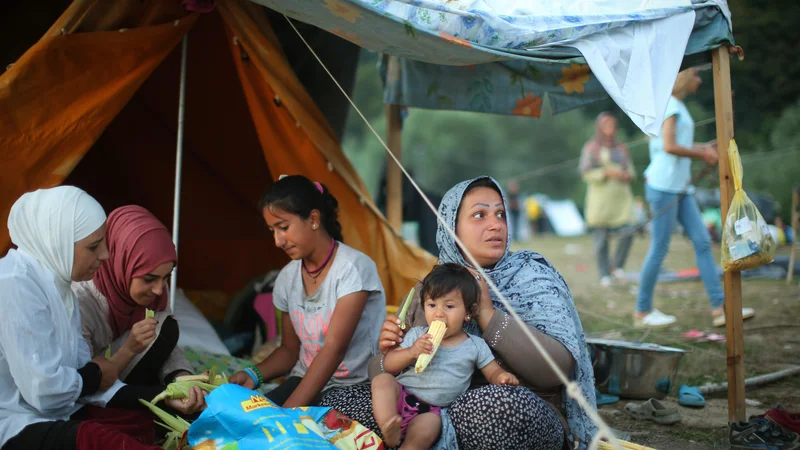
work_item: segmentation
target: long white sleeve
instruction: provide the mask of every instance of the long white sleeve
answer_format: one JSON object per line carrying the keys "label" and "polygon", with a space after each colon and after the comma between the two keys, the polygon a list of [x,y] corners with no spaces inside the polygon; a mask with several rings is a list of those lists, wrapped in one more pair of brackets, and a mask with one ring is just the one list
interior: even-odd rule
{"label": "long white sleeve", "polygon": [[62,346],[58,338],[64,335],[62,328],[70,326],[69,321],[65,323],[55,323],[46,294],[34,281],[28,278],[21,277],[5,282],[0,279],[0,303],[3,307],[6,320],[0,321],[0,346],[14,384],[25,402],[42,415],[51,416],[69,415],[73,410],[82,388],[82,380],[76,368],[64,364]]}
{"label": "long white sleeve", "polygon": [[[97,391],[97,392],[80,398],[78,402],[82,404],[89,404],[101,407],[105,407],[108,403],[125,384],[118,379],[107,391]],[[92,357],[89,345],[82,337],[79,345],[78,358],[82,367],[87,363],[91,361]]]}
{"label": "long white sleeve", "polygon": [[126,384],[118,380],[107,391],[99,391],[93,394],[85,396],[79,399],[79,403],[84,404],[88,404],[100,407],[106,407],[107,405],[119,391],[121,389],[126,386]]}

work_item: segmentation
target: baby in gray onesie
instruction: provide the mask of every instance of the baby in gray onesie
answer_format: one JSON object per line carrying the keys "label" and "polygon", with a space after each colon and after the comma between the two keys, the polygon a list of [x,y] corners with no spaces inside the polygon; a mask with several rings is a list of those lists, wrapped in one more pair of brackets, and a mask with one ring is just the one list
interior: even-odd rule
{"label": "baby in gray onesie", "polygon": [[472,319],[472,312],[477,306],[481,292],[475,277],[463,266],[449,263],[436,266],[424,280],[420,297],[428,326],[434,321],[443,321],[447,328],[439,347],[429,365],[421,373],[416,373],[413,366],[418,357],[432,352],[434,347],[430,335],[424,327],[415,327],[408,331],[400,345],[386,354],[383,363],[384,373],[372,380],[372,396],[374,416],[382,433],[387,447],[395,447],[403,441],[402,449],[429,449],[441,432],[440,408],[448,406],[468,389],[474,370],[478,368],[491,383],[501,385],[518,385],[517,378],[500,367],[483,338],[465,333],[461,327]]}

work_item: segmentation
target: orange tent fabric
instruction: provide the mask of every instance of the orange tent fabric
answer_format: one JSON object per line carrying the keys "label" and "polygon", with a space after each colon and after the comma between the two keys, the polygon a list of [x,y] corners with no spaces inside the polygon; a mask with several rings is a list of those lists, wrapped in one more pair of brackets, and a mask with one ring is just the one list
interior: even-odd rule
{"label": "orange tent fabric", "polygon": [[[421,279],[435,262],[435,258],[398,237],[377,211],[362,181],[345,156],[326,120],[290,68],[262,10],[247,0],[218,0],[216,11],[205,15],[187,14],[177,2],[77,0],[61,15],[44,37],[0,77],[0,220],[5,222],[11,205],[24,192],[65,183],[83,187],[109,210],[131,202],[148,208],[168,225],[172,220],[180,52],[179,43],[188,32],[188,61],[180,228],[178,284],[185,289],[235,292],[256,276],[287,263],[286,255],[276,249],[256,207],[261,194],[281,174],[302,174],[327,185],[340,202],[340,216],[346,243],[369,255],[377,264],[389,303],[397,304],[417,279]],[[10,246],[6,227],[0,227],[0,252]]]}

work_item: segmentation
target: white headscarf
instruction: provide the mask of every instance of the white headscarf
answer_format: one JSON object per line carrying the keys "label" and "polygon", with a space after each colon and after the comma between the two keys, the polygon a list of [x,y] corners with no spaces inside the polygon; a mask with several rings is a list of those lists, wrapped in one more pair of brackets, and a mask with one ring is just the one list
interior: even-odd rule
{"label": "white headscarf", "polygon": [[71,186],[60,186],[49,189],[42,189],[22,195],[11,208],[8,220],[8,227],[11,240],[23,252],[31,256],[51,270],[69,317],[71,317],[74,309],[74,297],[70,288],[74,257],[74,243],[83,239],[95,232],[105,223],[106,215],[101,205],[93,198],[81,189]]}

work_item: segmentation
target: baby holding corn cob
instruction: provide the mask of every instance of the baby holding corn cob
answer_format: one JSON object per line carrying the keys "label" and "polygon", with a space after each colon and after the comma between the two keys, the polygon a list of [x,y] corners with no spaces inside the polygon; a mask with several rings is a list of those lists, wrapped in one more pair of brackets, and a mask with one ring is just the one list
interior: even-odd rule
{"label": "baby holding corn cob", "polygon": [[384,372],[372,381],[372,396],[374,415],[388,447],[395,447],[405,438],[402,449],[428,449],[437,439],[441,430],[440,408],[447,406],[468,389],[474,370],[479,368],[490,383],[498,385],[519,385],[517,378],[499,366],[485,341],[479,337],[466,334],[461,327],[470,320],[480,292],[477,281],[467,268],[456,264],[444,264],[436,266],[424,280],[420,297],[429,328],[417,327],[410,329],[400,346],[387,353],[383,361]]}

